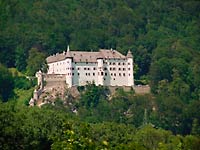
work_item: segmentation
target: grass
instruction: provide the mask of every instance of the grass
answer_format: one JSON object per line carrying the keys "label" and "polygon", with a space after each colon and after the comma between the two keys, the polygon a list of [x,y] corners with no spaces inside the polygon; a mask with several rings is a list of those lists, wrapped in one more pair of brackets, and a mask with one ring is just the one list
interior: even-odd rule
{"label": "grass", "polygon": [[12,74],[14,76],[26,76],[24,74],[20,72],[15,68],[9,68],[9,70]]}

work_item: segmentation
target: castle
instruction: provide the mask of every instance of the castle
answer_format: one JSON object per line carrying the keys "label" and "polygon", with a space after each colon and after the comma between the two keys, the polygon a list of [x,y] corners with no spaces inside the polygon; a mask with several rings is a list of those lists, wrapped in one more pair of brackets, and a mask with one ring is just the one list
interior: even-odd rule
{"label": "castle", "polygon": [[65,80],[68,87],[77,86],[81,86],[85,85],[90,82],[90,83],[94,82],[96,85],[111,86],[134,86],[133,67],[133,56],[129,50],[126,56],[125,56],[115,50],[100,49],[99,52],[72,51],[71,52],[68,45],[67,51],[63,51],[63,53],[58,53],[51,56],[47,57],[48,70],[47,75],[56,75],[65,76]]}

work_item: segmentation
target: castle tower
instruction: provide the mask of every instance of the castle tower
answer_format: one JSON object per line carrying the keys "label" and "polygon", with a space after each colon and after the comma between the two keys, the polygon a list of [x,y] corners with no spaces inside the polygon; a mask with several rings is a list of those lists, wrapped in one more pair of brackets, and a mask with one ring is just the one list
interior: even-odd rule
{"label": "castle tower", "polygon": [[97,57],[97,65],[98,69],[97,67],[98,75],[98,81],[97,85],[104,85],[104,76],[103,63],[103,58],[99,57],[98,59]]}
{"label": "castle tower", "polygon": [[41,86],[39,87],[43,89],[44,85],[43,86],[44,79],[43,74],[40,69],[37,73],[36,71],[37,82],[38,86]]}
{"label": "castle tower", "polygon": [[72,74],[72,58],[73,58],[70,52],[69,46],[68,45],[66,56],[66,63],[67,61],[66,66],[67,70],[66,75],[66,83],[70,89],[71,86],[72,88],[73,81],[72,77],[73,79]]}
{"label": "castle tower", "polygon": [[127,61],[128,65],[127,63],[128,71],[128,86],[134,86],[134,82],[133,69],[133,56],[130,50],[129,50],[126,57],[127,57]]}

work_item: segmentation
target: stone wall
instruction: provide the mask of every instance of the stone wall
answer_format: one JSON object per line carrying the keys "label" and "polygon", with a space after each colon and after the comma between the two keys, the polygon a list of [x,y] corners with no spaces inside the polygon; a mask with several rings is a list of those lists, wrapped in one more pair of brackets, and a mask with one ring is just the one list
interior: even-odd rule
{"label": "stone wall", "polygon": [[65,83],[66,79],[66,76],[64,75],[51,74],[47,74],[44,76],[44,80],[47,82],[59,82],[62,81],[60,82],[64,81]]}
{"label": "stone wall", "polygon": [[142,85],[138,86],[132,86],[134,87],[130,86],[108,86],[109,89],[112,94],[115,93],[116,89],[121,88],[123,88],[124,91],[130,91],[132,88],[134,90],[136,94],[146,94],[150,93],[150,89],[149,85]]}
{"label": "stone wall", "polygon": [[146,94],[150,93],[150,86],[148,85],[140,85],[138,86],[137,84],[135,87],[134,85],[134,89],[136,94]]}

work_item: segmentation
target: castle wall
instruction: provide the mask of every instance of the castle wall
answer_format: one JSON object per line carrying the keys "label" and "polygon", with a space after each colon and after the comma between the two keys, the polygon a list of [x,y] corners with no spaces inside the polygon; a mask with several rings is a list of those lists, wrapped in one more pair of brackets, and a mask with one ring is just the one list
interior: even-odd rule
{"label": "castle wall", "polygon": [[108,59],[104,61],[104,71],[105,69],[104,74],[105,72],[104,81],[104,85],[109,86],[126,86],[128,83],[128,78],[129,76],[127,71],[128,69],[127,64],[127,60],[125,59]]}
{"label": "castle wall", "polygon": [[[48,73],[46,74],[57,74],[64,75],[66,79],[65,80],[69,87],[73,86],[74,85],[82,86],[87,84],[88,82],[92,83],[93,81],[96,85],[115,86],[134,86],[133,71],[133,60],[134,59],[125,57],[121,58],[111,58],[107,57],[103,58],[97,58],[96,61],[90,62],[74,62],[72,57],[55,62],[53,62],[48,64],[49,66]],[[80,58],[80,60],[84,60],[82,59]],[[92,56],[91,59],[93,59]],[[74,57],[76,56],[75,54]]]}
{"label": "castle wall", "polygon": [[67,74],[69,69],[69,67],[68,67],[70,62],[68,62],[70,61],[66,59],[61,61],[50,63],[48,64],[48,68],[49,66],[47,74]]}
{"label": "castle wall", "polygon": [[87,84],[87,82],[93,83],[92,82],[94,81],[95,83],[99,82],[97,80],[98,73],[97,72],[97,63],[91,63],[87,62],[89,63],[83,62],[73,62],[73,68],[72,72],[73,76],[72,75],[73,81],[73,85],[78,85],[82,86]]}

